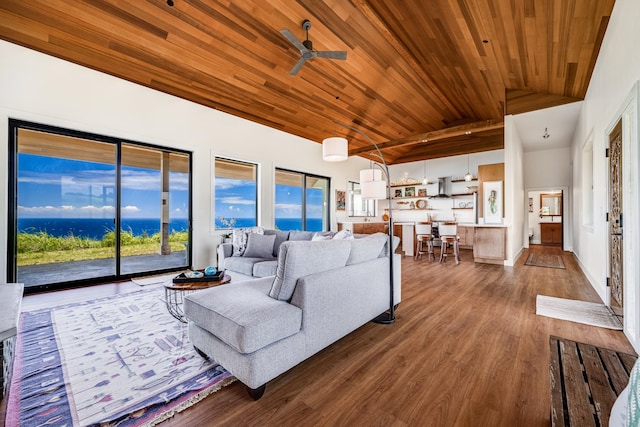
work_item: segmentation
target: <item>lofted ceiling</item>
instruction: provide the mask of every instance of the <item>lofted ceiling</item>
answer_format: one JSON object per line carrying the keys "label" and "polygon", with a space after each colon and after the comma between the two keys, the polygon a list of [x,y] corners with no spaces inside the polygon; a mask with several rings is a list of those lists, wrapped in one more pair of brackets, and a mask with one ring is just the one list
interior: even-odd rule
{"label": "lofted ceiling", "polygon": [[[380,145],[388,164],[392,164],[503,148],[503,117],[583,100],[615,0],[405,0],[401,1],[377,0],[131,0],[1,0],[0,5],[0,38],[237,116],[318,142],[330,135],[349,137],[351,154],[367,156],[372,146],[363,136],[334,124],[344,123],[357,127]],[[306,62],[296,76],[288,75],[301,54],[279,31],[288,29],[301,41],[306,37],[301,23],[307,18],[313,23],[308,35],[315,50],[346,50],[347,60],[316,58]]]}

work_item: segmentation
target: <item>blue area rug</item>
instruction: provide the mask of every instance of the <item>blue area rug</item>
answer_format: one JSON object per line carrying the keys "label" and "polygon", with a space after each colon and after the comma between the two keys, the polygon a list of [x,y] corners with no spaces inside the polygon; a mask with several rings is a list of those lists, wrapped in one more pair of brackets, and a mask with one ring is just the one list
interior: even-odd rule
{"label": "blue area rug", "polygon": [[21,314],[13,375],[7,408],[6,426],[82,426],[97,425],[130,426],[153,425],[194,404],[213,392],[236,380],[220,366],[204,360],[196,354],[188,338],[186,326],[168,313],[163,299],[164,295],[162,288]]}

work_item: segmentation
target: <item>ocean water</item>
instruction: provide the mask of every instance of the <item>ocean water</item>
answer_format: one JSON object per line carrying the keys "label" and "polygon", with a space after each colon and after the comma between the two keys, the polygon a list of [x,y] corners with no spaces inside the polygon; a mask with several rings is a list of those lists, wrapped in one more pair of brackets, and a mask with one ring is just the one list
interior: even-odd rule
{"label": "ocean water", "polygon": [[[114,230],[115,225],[113,219],[61,218],[19,218],[18,223],[18,232],[34,234],[40,232],[44,232],[55,237],[71,236],[88,238],[99,240],[107,233]],[[122,219],[121,224],[123,231],[131,231],[134,236],[151,235],[160,232],[160,219]],[[280,218],[276,220],[276,227],[281,230],[302,230],[302,219]],[[169,231],[184,231],[188,229],[187,219],[171,219],[169,225]],[[311,231],[322,231],[322,218],[308,218],[306,230]],[[236,220],[235,228],[251,227],[256,225],[256,220],[252,218],[240,218]],[[216,228],[222,228],[222,224],[216,218]]]}
{"label": "ocean water", "polygon": [[[115,226],[113,219],[61,218],[22,218],[18,220],[18,232],[34,234],[38,232],[45,232],[50,235],[56,237],[72,236],[88,238],[99,240],[107,233],[114,230]],[[134,236],[140,236],[145,234],[152,235],[160,231],[160,218],[154,219],[123,219],[121,222],[121,228],[125,231],[131,231]],[[186,231],[188,228],[187,219],[172,219],[169,224],[169,231]]]}
{"label": "ocean water", "polygon": [[[302,220],[298,218],[275,218],[275,224],[276,228],[282,230],[302,230]],[[322,231],[322,218],[307,218],[306,222],[307,224],[306,231]],[[253,218],[238,218],[233,228],[243,228],[256,226],[256,220]],[[224,228],[218,219],[216,219],[216,228],[222,229]]]}

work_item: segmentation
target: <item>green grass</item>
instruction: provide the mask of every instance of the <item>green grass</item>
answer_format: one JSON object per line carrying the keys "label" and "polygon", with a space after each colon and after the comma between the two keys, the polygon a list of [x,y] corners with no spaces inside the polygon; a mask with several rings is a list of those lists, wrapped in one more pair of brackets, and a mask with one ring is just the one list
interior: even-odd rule
{"label": "green grass", "polygon": [[[43,232],[33,233],[19,233],[17,241],[17,265],[22,266],[111,258],[115,257],[115,232],[111,231],[105,234],[102,239],[98,240],[73,236],[55,237]],[[159,252],[160,238],[160,233],[149,235],[135,236],[130,232],[121,232],[121,256],[156,254]],[[188,241],[188,232],[184,231],[177,232],[173,231],[168,238],[172,252],[185,251],[185,246],[181,243]]]}

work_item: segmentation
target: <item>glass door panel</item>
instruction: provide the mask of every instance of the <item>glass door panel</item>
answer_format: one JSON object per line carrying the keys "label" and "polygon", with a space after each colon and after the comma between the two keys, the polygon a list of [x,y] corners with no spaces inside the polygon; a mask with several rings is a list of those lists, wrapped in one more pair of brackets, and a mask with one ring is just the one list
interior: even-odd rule
{"label": "glass door panel", "polygon": [[284,230],[303,230],[303,174],[280,170],[276,170],[275,175],[275,225],[277,229]]}
{"label": "glass door panel", "polygon": [[17,132],[16,159],[17,210],[16,267],[17,281],[32,286],[110,276],[116,273],[115,217],[116,195],[116,145],[107,143],[20,128]]}
{"label": "glass door panel", "polygon": [[329,183],[329,179],[310,176],[306,176],[306,193],[305,216],[306,231],[323,231],[329,229],[328,205]]}
{"label": "glass door panel", "polygon": [[189,236],[187,227],[189,194],[188,187],[188,156],[158,149],[123,143],[121,159],[121,185],[120,256],[121,274],[132,274],[146,271],[177,267],[185,267],[189,264],[188,249]]}

